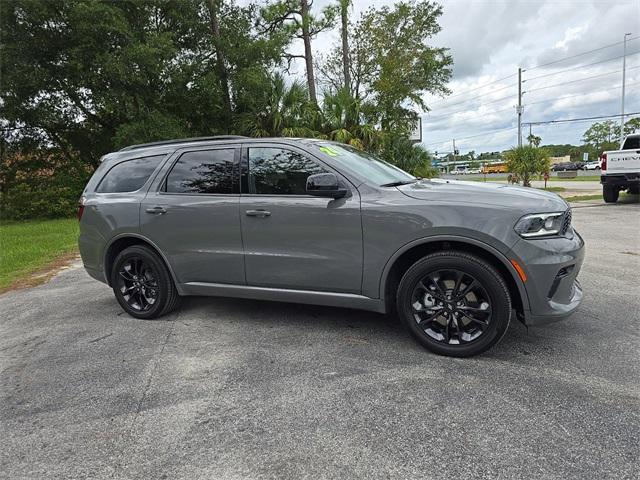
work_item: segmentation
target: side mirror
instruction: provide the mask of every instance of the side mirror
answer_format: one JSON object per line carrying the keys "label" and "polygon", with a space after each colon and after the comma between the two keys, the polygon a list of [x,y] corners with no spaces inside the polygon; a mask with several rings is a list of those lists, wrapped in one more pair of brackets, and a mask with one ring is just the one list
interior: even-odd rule
{"label": "side mirror", "polygon": [[338,177],[332,173],[311,174],[307,179],[306,184],[306,191],[309,195],[325,197],[338,198],[344,197],[347,193],[347,189],[340,186],[339,184]]}

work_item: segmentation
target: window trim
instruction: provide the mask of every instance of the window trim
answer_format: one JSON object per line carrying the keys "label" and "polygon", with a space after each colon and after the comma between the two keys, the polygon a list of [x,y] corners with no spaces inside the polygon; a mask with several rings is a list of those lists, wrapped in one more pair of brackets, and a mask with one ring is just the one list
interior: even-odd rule
{"label": "window trim", "polygon": [[[235,144],[209,145],[205,147],[184,149],[176,150],[173,155],[174,158],[170,159],[166,170],[157,185],[155,193],[159,195],[178,196],[208,196],[231,197],[240,196],[240,178],[239,168],[241,152],[240,144],[234,143]],[[188,153],[219,150],[230,150],[234,150],[234,155],[232,173],[232,193],[209,193],[187,192],[168,192],[165,190],[168,177],[178,161],[184,155]]]}
{"label": "window trim", "polygon": [[[126,159],[117,162],[110,166],[106,172],[102,176],[96,185],[93,189],[93,194],[102,195],[128,195],[142,192],[143,191],[147,191],[150,185],[155,179],[158,170],[162,168],[168,156],[165,152],[164,154],[145,155]],[[105,179],[114,168],[125,163],[152,157],[160,157],[158,163],[143,184],[136,190],[120,192],[100,192],[98,190]],[[144,189],[146,185],[147,189]]]}
{"label": "window trim", "polygon": [[241,145],[240,176],[240,195],[244,197],[251,197],[262,198],[267,197],[290,198],[315,198],[326,201],[326,197],[315,196],[308,194],[273,194],[249,193],[248,176],[249,178],[249,148],[270,148],[286,150],[301,154],[313,161],[325,169],[329,173],[334,173],[345,186],[349,192],[347,196],[351,196],[351,182],[346,179],[340,172],[323,161],[312,153],[296,146],[284,143],[266,142],[258,142],[254,143],[244,143]]}

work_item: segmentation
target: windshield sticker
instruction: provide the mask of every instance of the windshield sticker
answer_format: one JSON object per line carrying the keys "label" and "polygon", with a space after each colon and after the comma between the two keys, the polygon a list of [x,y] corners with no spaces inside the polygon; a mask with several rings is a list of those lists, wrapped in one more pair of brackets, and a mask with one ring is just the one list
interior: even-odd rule
{"label": "windshield sticker", "polygon": [[329,146],[321,146],[320,145],[319,150],[326,154],[330,156],[335,157],[339,155],[339,152],[337,151],[333,148]]}

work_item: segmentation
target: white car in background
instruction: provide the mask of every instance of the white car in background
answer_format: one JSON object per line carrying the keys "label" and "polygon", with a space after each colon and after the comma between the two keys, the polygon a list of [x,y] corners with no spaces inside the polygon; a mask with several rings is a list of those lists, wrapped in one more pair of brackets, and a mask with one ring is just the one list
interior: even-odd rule
{"label": "white car in background", "polygon": [[601,161],[592,161],[585,163],[583,166],[583,170],[600,170],[601,168]]}

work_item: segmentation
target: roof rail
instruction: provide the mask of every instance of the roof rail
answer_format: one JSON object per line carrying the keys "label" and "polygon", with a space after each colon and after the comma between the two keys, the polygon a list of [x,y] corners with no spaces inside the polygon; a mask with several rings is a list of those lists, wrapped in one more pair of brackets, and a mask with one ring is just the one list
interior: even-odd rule
{"label": "roof rail", "polygon": [[220,135],[216,136],[194,137],[192,138],[176,139],[161,141],[133,145],[122,148],[120,151],[125,151],[156,146],[176,144],[202,142],[220,140],[231,140],[238,139],[247,138],[246,136],[234,135]]}

